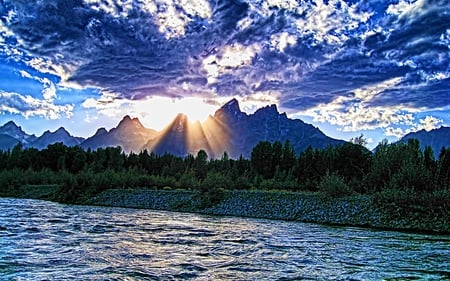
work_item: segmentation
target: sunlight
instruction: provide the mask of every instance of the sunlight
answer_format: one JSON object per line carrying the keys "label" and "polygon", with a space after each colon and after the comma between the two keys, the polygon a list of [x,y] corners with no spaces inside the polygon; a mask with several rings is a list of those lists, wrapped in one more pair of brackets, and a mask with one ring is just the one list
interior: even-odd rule
{"label": "sunlight", "polygon": [[[187,115],[179,114],[172,122],[161,131],[160,137],[148,142],[145,148],[151,151],[155,151],[160,154],[162,154],[169,150],[173,152],[177,155],[182,155],[189,154],[196,155],[199,150],[204,150],[210,158],[220,158],[224,152],[234,152],[230,146],[229,139],[229,130],[227,126],[211,116],[206,121],[202,123],[198,121],[192,122],[188,120]],[[170,142],[165,141],[168,139],[176,140],[176,147],[170,147]]]}
{"label": "sunlight", "polygon": [[[210,158],[220,158],[224,152],[233,153],[234,151],[229,142],[230,138],[230,130],[227,125],[214,117],[214,113],[218,106],[208,105],[202,100],[198,98],[174,99],[154,97],[147,100],[144,106],[141,102],[141,107],[146,109],[147,115],[141,114],[144,126],[160,130],[159,136],[146,144],[145,148],[151,151],[156,151],[161,154],[169,150],[173,152],[177,155],[183,155],[187,153],[195,155],[201,150],[205,150]],[[171,145],[166,139],[175,140]],[[172,144],[175,143],[175,148]]]}
{"label": "sunlight", "polygon": [[199,121],[201,122],[207,119],[208,115],[213,115],[217,108],[218,107],[207,103],[201,98],[191,98],[175,99],[164,97],[153,97],[144,101],[140,101],[136,103],[132,114],[139,117],[144,126],[157,130],[161,130],[166,126],[180,113],[185,114],[191,122]]}

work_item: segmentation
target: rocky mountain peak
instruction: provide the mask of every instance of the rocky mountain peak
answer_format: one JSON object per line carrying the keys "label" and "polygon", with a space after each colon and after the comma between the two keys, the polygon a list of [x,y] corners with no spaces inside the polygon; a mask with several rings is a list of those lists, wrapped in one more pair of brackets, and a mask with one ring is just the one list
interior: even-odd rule
{"label": "rocky mountain peak", "polygon": [[70,133],[63,127],[58,128],[55,132],[55,134],[62,135],[70,135]]}
{"label": "rocky mountain peak", "polygon": [[255,115],[279,115],[279,113],[276,105],[274,104],[272,104],[259,109],[255,112]]}
{"label": "rocky mountain peak", "polygon": [[143,129],[144,127],[138,118],[132,118],[128,115],[127,115],[123,117],[123,118],[119,123],[117,127],[118,128],[126,128],[131,127],[135,129]]}
{"label": "rocky mountain peak", "polygon": [[433,149],[435,157],[438,158],[442,147],[450,147],[449,141],[450,139],[450,127],[446,127],[442,126],[442,127],[434,129],[430,131],[422,130],[416,132],[412,132],[406,135],[398,141],[406,143],[410,139],[415,139],[419,140],[422,150],[427,146],[429,146]]}
{"label": "rocky mountain peak", "polygon": [[214,117],[220,119],[227,119],[228,121],[233,120],[237,120],[241,118],[241,117],[246,114],[244,113],[240,110],[239,102],[234,98],[228,102],[215,112]]}
{"label": "rocky mountain peak", "polygon": [[10,128],[20,129],[20,127],[16,125],[13,121],[8,121],[8,122],[4,124],[1,128],[5,129]]}
{"label": "rocky mountain peak", "polygon": [[226,111],[226,112],[233,113],[241,113],[241,112],[238,100],[234,98],[232,99],[224,105],[223,104],[222,109]]}
{"label": "rocky mountain peak", "polygon": [[25,133],[20,126],[16,125],[13,121],[9,121],[0,127],[0,131],[11,136],[15,137],[19,136],[23,137],[25,134]]}
{"label": "rocky mountain peak", "polygon": [[104,134],[108,132],[107,131],[104,127],[100,127],[102,128],[97,129],[96,134],[95,132],[94,136],[99,136]]}

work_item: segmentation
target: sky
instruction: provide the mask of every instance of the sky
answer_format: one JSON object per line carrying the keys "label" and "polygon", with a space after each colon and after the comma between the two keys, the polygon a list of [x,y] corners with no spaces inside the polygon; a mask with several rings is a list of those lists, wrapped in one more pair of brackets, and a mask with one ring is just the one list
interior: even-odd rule
{"label": "sky", "polygon": [[112,128],[126,115],[139,118],[147,128],[162,129],[181,111],[193,119],[203,120],[231,98],[236,98],[245,112],[250,113],[265,105],[276,104],[280,112],[286,112],[290,118],[298,118],[317,127],[329,136],[346,140],[363,133],[372,148],[384,138],[394,141],[407,133],[423,129],[429,130],[450,125],[450,6],[447,0],[362,0],[256,0],[252,1],[164,0],[156,1],[130,0],[0,0],[0,125],[12,119],[26,131],[40,136],[45,130],[53,131],[63,125],[75,136],[89,137],[100,127]]}

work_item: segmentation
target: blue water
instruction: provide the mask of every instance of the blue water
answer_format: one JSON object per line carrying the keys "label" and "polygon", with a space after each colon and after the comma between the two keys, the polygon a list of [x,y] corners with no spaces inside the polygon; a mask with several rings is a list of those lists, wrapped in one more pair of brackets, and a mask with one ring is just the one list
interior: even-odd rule
{"label": "blue water", "polygon": [[374,230],[350,227],[334,227],[293,222],[227,217],[219,217],[147,210],[66,205],[36,200],[0,198],[0,280],[222,280],[433,280],[450,280],[450,237],[446,236],[419,234]]}

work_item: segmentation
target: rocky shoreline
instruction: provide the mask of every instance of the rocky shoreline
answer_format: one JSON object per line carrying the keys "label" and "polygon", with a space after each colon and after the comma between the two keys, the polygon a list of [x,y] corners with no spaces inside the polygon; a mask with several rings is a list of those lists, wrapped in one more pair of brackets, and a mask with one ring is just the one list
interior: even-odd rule
{"label": "rocky shoreline", "polygon": [[197,192],[187,190],[161,190],[139,189],[113,189],[104,191],[96,196],[86,199],[83,204],[102,206],[108,206],[132,208],[140,208],[184,212],[192,212],[213,215],[235,216],[318,223],[325,224],[356,226],[397,230],[442,233],[450,233],[448,216],[441,216],[415,211],[404,212],[399,209],[376,206],[370,196],[364,195],[358,195],[340,198],[327,198],[320,194],[312,193],[305,193],[261,191],[225,191],[224,197],[218,204],[203,208]]}

